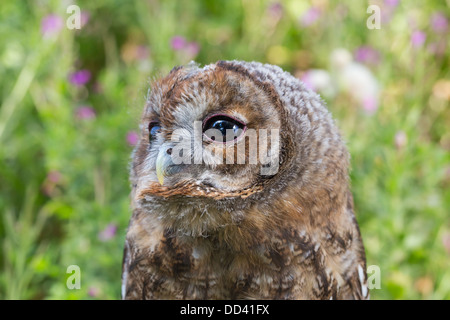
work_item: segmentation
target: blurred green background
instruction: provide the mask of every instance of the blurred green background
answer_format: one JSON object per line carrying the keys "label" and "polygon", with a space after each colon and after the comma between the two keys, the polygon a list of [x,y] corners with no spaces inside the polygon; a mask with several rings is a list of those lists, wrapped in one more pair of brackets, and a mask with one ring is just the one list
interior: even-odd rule
{"label": "blurred green background", "polygon": [[[121,260],[126,228],[130,215],[129,202],[128,161],[137,137],[139,120],[150,80],[166,73],[174,66],[194,60],[203,65],[220,60],[255,60],[279,65],[304,81],[323,96],[340,127],[352,155],[351,178],[357,216],[366,248],[368,265],[379,265],[381,273],[381,289],[371,291],[371,299],[450,299],[450,107],[449,0],[433,1],[407,0],[353,1],[301,0],[271,1],[234,0],[194,1],[121,0],[76,1],[81,10],[81,29],[68,29],[65,22],[72,15],[65,11],[72,2],[43,0],[27,1],[5,0],[0,8],[0,299],[120,299]],[[69,290],[66,286],[68,265],[78,265],[81,270],[81,289]],[[366,23],[371,14],[367,9],[370,4],[380,7],[380,29],[369,29]]]}

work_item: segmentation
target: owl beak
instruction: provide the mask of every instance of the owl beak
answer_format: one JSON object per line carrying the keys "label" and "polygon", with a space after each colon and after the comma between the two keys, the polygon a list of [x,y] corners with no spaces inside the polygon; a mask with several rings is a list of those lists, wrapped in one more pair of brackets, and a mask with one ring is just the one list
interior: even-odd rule
{"label": "owl beak", "polygon": [[163,185],[165,177],[169,176],[179,171],[179,166],[175,165],[173,162],[171,154],[172,150],[172,147],[165,144],[160,148],[156,161],[156,172],[159,183]]}

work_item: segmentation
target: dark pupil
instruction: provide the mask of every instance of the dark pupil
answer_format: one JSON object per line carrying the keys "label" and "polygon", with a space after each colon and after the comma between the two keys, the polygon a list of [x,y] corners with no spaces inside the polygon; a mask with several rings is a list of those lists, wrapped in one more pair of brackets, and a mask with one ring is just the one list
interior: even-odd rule
{"label": "dark pupil", "polygon": [[226,130],[233,130],[233,133],[236,134],[239,129],[240,129],[238,125],[229,121],[225,120],[217,120],[212,124],[211,128],[219,130],[222,134],[222,136],[226,136],[227,132]]}
{"label": "dark pupil", "polygon": [[[242,123],[232,118],[221,115],[213,116],[204,123],[203,130],[204,134],[212,140],[220,140],[223,142],[227,142],[232,141],[240,136],[243,132],[243,130],[246,126]],[[221,134],[221,137],[216,135]]]}

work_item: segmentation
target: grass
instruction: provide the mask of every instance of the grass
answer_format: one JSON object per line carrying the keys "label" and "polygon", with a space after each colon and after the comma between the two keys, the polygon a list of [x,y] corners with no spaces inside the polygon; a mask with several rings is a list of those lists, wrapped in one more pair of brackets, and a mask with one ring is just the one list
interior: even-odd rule
{"label": "grass", "polygon": [[[84,14],[89,13],[88,22],[79,30],[70,30],[64,26],[68,15],[63,1],[9,1],[0,7],[0,241],[0,299],[116,299],[120,297],[120,278],[123,243],[130,214],[129,204],[128,162],[150,79],[166,73],[173,67],[193,59],[202,64],[231,59],[252,60],[277,64],[301,78],[310,69],[325,69],[338,84],[341,79],[330,63],[330,55],[336,48],[344,48],[352,53],[362,46],[368,46],[380,54],[378,60],[364,63],[382,89],[376,112],[368,112],[354,99],[352,91],[338,86],[336,94],[323,96],[340,127],[352,155],[351,179],[358,219],[366,248],[368,264],[380,266],[382,289],[372,290],[372,299],[450,299],[450,246],[447,239],[450,233],[450,155],[449,60],[448,30],[438,31],[432,21],[436,12],[449,13],[449,1],[433,2],[405,1],[390,7],[383,1],[375,1],[386,15],[379,30],[369,30],[366,26],[368,1],[283,1],[278,5],[268,1],[139,1],[100,0],[77,2]],[[79,265],[81,270],[81,290],[69,290],[66,285],[69,265]],[[77,87],[69,77],[78,70],[89,70],[91,76],[88,82]],[[47,33],[43,34],[42,25],[51,13],[59,17]],[[310,6],[321,8],[317,21],[306,23]],[[180,35],[186,43],[182,49],[174,51],[170,40]],[[410,42],[416,30],[426,35],[424,44]]]}

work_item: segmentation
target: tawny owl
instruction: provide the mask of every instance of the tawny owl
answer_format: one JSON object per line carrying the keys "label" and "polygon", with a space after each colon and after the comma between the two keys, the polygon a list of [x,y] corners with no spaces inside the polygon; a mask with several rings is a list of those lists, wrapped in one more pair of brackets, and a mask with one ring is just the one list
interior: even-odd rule
{"label": "tawny owl", "polygon": [[220,61],[202,68],[192,63],[184,67],[176,67],[164,78],[154,83],[149,94],[141,122],[141,137],[132,155],[131,174],[133,212],[127,232],[123,263],[122,295],[125,299],[366,299],[369,295],[367,286],[365,252],[354,212],[348,177],[349,155],[331,116],[318,95],[307,89],[299,80],[275,66],[253,62]]}

